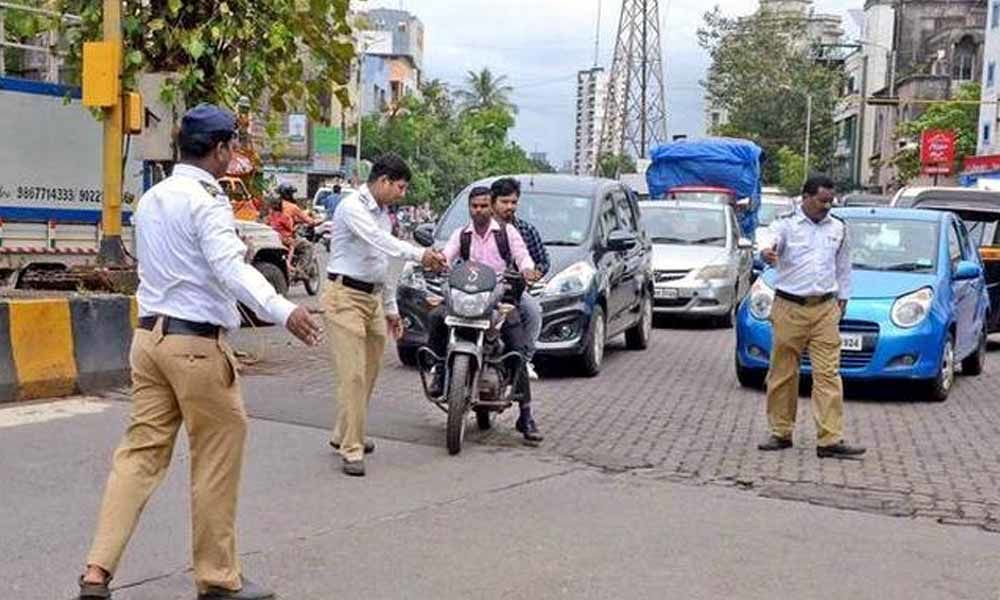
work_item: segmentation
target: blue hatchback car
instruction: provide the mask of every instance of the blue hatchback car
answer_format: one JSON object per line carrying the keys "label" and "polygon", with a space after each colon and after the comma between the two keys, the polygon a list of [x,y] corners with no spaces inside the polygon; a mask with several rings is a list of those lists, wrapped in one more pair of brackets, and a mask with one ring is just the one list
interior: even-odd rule
{"label": "blue hatchback car", "polygon": [[[845,379],[860,380],[898,379],[923,382],[930,400],[944,401],[952,388],[959,363],[963,374],[978,375],[984,368],[987,340],[987,318],[990,308],[981,260],[960,218],[951,213],[908,209],[859,207],[836,209],[833,213],[846,221],[850,235],[853,291],[841,325],[841,374]],[[735,367],[741,385],[761,388],[768,368],[771,346],[770,310],[773,302],[775,270],[769,269],[759,277],[737,312]],[[810,374],[808,351],[803,356],[802,373]]]}

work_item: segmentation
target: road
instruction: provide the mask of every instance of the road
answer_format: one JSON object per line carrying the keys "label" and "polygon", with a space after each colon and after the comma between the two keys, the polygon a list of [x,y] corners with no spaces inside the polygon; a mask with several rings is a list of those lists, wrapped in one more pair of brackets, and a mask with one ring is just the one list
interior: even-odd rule
{"label": "road", "polygon": [[[345,478],[325,443],[333,416],[332,381],[325,350],[303,348],[278,329],[243,330],[232,341],[256,360],[243,371],[242,382],[252,420],[240,512],[241,551],[248,574],[280,591],[282,599],[377,598],[699,598],[846,597],[889,599],[996,598],[1000,587],[997,569],[998,463],[1000,353],[994,344],[986,374],[960,379],[951,400],[941,405],[915,402],[898,389],[854,389],[846,407],[849,437],[872,448],[863,462],[818,461],[807,400],[801,404],[795,450],[771,455],[757,452],[754,444],[766,433],[762,393],[739,388],[732,370],[733,331],[668,322],[656,330],[649,350],[635,353],[613,343],[604,372],[594,380],[554,374],[536,385],[537,413],[548,440],[538,449],[523,448],[507,414],[489,434],[473,433],[463,454],[451,458],[443,448],[444,415],[419,397],[416,373],[399,365],[390,349],[371,412],[370,431],[379,444],[364,479]],[[127,394],[38,403],[0,409],[0,549],[12,597],[27,600],[69,599],[90,536],[111,454],[128,418]],[[181,439],[169,476],[150,504],[116,578],[117,600],[191,599],[186,445]]]}

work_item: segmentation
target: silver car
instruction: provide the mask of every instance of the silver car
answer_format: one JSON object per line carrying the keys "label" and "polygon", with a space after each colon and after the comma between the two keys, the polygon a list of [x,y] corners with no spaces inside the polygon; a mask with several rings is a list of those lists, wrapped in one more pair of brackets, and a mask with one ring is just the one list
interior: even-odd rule
{"label": "silver car", "polygon": [[639,203],[644,227],[653,245],[654,313],[707,317],[726,327],[732,326],[740,300],[749,291],[752,265],[752,241],[741,238],[733,207],[728,205],[700,202],[662,200]]}

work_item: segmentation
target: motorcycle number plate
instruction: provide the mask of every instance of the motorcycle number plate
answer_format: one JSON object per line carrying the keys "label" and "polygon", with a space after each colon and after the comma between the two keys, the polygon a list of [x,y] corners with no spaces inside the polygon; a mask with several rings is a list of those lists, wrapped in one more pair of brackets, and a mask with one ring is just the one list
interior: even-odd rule
{"label": "motorcycle number plate", "polygon": [[445,324],[452,327],[463,327],[479,329],[489,329],[492,323],[487,319],[469,319],[453,316],[447,316],[445,319]]}

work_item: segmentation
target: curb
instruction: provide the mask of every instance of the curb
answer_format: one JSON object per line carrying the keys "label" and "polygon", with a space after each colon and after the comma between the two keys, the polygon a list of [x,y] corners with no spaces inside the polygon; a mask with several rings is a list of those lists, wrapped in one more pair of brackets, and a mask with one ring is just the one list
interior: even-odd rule
{"label": "curb", "polygon": [[62,298],[0,299],[0,403],[94,392],[126,384],[130,381],[129,356],[132,334],[137,321],[137,312],[134,297],[118,295],[90,295]]}

